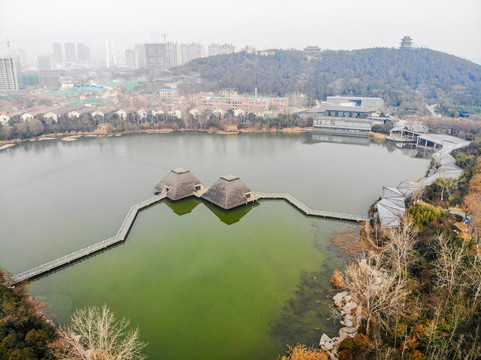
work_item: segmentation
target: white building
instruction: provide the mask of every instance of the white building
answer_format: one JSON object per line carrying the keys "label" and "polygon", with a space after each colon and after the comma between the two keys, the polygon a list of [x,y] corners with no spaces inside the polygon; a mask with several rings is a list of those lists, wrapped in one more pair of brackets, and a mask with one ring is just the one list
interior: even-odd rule
{"label": "white building", "polygon": [[177,97],[178,96],[178,92],[176,88],[168,88],[166,89],[161,89],[159,92],[160,99],[172,99]]}
{"label": "white building", "polygon": [[21,120],[25,122],[26,121],[34,118],[35,117],[31,114],[29,113],[25,113],[20,116]]}
{"label": "white building", "polygon": [[367,97],[345,96],[326,96],[326,102],[332,104],[350,106],[359,106],[376,111],[381,110],[384,106],[384,101],[382,98],[374,97]]}
{"label": "white building", "polygon": [[8,123],[10,119],[10,117],[4,114],[1,114],[0,117],[0,123],[4,125],[8,125]]}
{"label": "white building", "polygon": [[140,63],[139,54],[137,50],[135,49],[127,49],[125,52],[126,65],[128,69],[136,70],[140,68]]}
{"label": "white building", "polygon": [[45,114],[44,113],[43,118],[46,120],[50,120],[56,122],[58,121],[58,117],[56,113],[52,112],[49,112]]}
{"label": "white building", "polygon": [[127,113],[124,111],[120,109],[113,113],[115,114],[120,118],[118,119],[125,120],[127,117]]}
{"label": "white building", "polygon": [[200,113],[200,111],[196,108],[192,109],[189,112],[192,116],[197,117]]}
{"label": "white building", "polygon": [[236,47],[232,44],[212,44],[208,46],[208,56],[213,56],[220,55],[229,54],[237,52],[237,51]]}
{"label": "white building", "polygon": [[182,115],[181,111],[179,110],[173,110],[168,112],[169,115],[174,116],[179,119],[181,119]]}
{"label": "white building", "polygon": [[206,51],[205,46],[200,44],[201,43],[192,43],[188,44],[182,44],[182,56],[181,63],[184,64],[194,59],[206,57],[207,55]]}
{"label": "white building", "polygon": [[328,96],[326,100],[318,105],[308,110],[307,113],[313,114],[313,131],[317,131],[332,134],[340,134],[356,136],[367,136],[368,132],[372,130],[372,118],[373,114],[379,111],[384,105],[384,101],[380,98],[355,97]]}
{"label": "white building", "polygon": [[223,115],[224,117],[225,112],[223,110],[218,108],[219,109],[214,109],[212,112],[214,115],[222,117]]}
{"label": "white building", "polygon": [[0,90],[7,90],[14,91],[19,89],[18,80],[18,76],[17,69],[15,61],[16,61],[14,56],[5,56],[0,58]]}
{"label": "white building", "polygon": [[142,119],[147,117],[147,114],[145,110],[141,109],[137,111],[138,116]]}
{"label": "white building", "polygon": [[55,63],[55,59],[54,55],[50,54],[44,54],[42,55],[38,55],[37,60],[38,58],[38,65],[39,71],[43,72],[44,71],[51,71],[55,70],[56,66]]}
{"label": "white building", "polygon": [[71,119],[75,118],[79,118],[81,115],[80,113],[74,110],[75,111],[72,111],[68,113],[68,117]]}
{"label": "white building", "polygon": [[96,117],[104,118],[104,113],[98,110],[97,110],[93,112],[92,111],[91,116],[95,118]]}
{"label": "white building", "polygon": [[241,109],[235,109],[234,112],[234,116],[239,117],[239,116],[243,116],[245,115],[245,111]]}

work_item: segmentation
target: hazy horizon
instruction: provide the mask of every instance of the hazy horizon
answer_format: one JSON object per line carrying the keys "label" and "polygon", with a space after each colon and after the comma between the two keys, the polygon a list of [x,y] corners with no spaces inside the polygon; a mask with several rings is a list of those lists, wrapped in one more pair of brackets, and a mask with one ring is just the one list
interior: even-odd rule
{"label": "hazy horizon", "polygon": [[[30,60],[42,53],[52,53],[52,43],[80,42],[91,47],[93,58],[100,60],[104,58],[104,37],[114,38],[116,50],[119,54],[139,43],[163,41],[162,32],[168,33],[167,41],[186,43],[197,42],[206,45],[213,43],[232,43],[240,48],[250,45],[259,49],[274,48],[290,48],[301,49],[308,45],[318,45],[321,49],[344,50],[379,47],[398,47],[401,38],[405,35],[412,36],[415,47],[425,47],[479,62],[481,53],[481,0],[440,1],[426,0],[387,1],[371,0],[361,2],[353,0],[340,0],[335,3],[322,1],[312,3],[307,0],[292,2],[267,0],[260,2],[249,0],[239,3],[227,3],[217,0],[194,2],[183,0],[167,5],[141,0],[134,3],[123,0],[114,2],[86,0],[78,4],[60,0],[2,0],[0,4],[0,42],[10,39],[12,49],[26,48]],[[6,43],[1,43],[0,54],[8,54]]]}

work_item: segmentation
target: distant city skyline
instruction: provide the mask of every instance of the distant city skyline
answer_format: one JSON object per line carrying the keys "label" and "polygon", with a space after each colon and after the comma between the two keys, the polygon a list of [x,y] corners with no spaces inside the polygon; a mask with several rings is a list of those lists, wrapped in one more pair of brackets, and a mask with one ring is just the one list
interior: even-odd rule
{"label": "distant city skyline", "polygon": [[[30,60],[40,54],[53,53],[52,43],[83,43],[91,47],[93,60],[100,60],[105,58],[104,37],[114,38],[117,52],[121,53],[139,43],[163,41],[165,32],[167,41],[186,43],[195,42],[207,45],[213,43],[231,43],[241,48],[249,44],[259,49],[276,48],[292,48],[301,49],[308,45],[316,45],[323,49],[344,50],[378,47],[398,47],[403,35],[412,36],[415,47],[426,47],[472,60],[481,60],[481,0],[407,0],[403,1],[371,0],[360,2],[356,0],[340,0],[336,2],[299,0],[295,2],[266,0],[262,1],[245,0],[241,7],[218,0],[207,0],[203,2],[180,0],[174,3],[153,3],[147,0],[139,0],[133,4],[124,0],[112,1],[102,1],[86,0],[74,7],[71,2],[60,0],[1,0],[0,5],[0,42],[10,39],[12,49],[27,49]],[[7,54],[6,44],[0,44],[0,54]]]}

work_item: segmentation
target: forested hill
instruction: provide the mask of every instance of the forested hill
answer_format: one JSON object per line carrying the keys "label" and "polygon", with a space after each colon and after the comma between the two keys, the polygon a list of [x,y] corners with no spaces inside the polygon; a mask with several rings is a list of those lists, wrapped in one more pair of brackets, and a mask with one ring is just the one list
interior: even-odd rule
{"label": "forested hill", "polygon": [[273,55],[264,56],[257,54],[240,53],[197,59],[184,66],[181,71],[197,71],[211,90],[233,88],[242,93],[253,93],[256,87],[260,94],[284,96],[298,92],[320,100],[331,94],[383,97],[391,106],[409,107],[426,99],[440,104],[438,109],[447,114],[455,116],[467,111],[481,112],[481,66],[455,56],[425,48],[411,49],[375,48],[351,51],[322,51],[320,56],[308,59],[302,51],[280,50]]}

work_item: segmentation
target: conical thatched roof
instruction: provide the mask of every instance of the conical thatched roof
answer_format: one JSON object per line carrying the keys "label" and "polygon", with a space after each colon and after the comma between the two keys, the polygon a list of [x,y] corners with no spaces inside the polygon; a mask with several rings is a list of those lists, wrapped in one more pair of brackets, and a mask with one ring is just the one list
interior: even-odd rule
{"label": "conical thatched roof", "polygon": [[206,200],[224,209],[230,209],[242,205],[247,204],[250,200],[246,194],[251,193],[251,191],[237,176],[227,175],[222,177],[212,186],[209,189],[202,197]]}
{"label": "conical thatched roof", "polygon": [[196,190],[195,186],[201,185],[200,181],[187,170],[180,168],[178,168],[171,171],[160,183],[155,186],[154,191],[156,193],[160,193],[165,191],[168,198],[172,200],[177,200],[188,197],[194,195]]}

